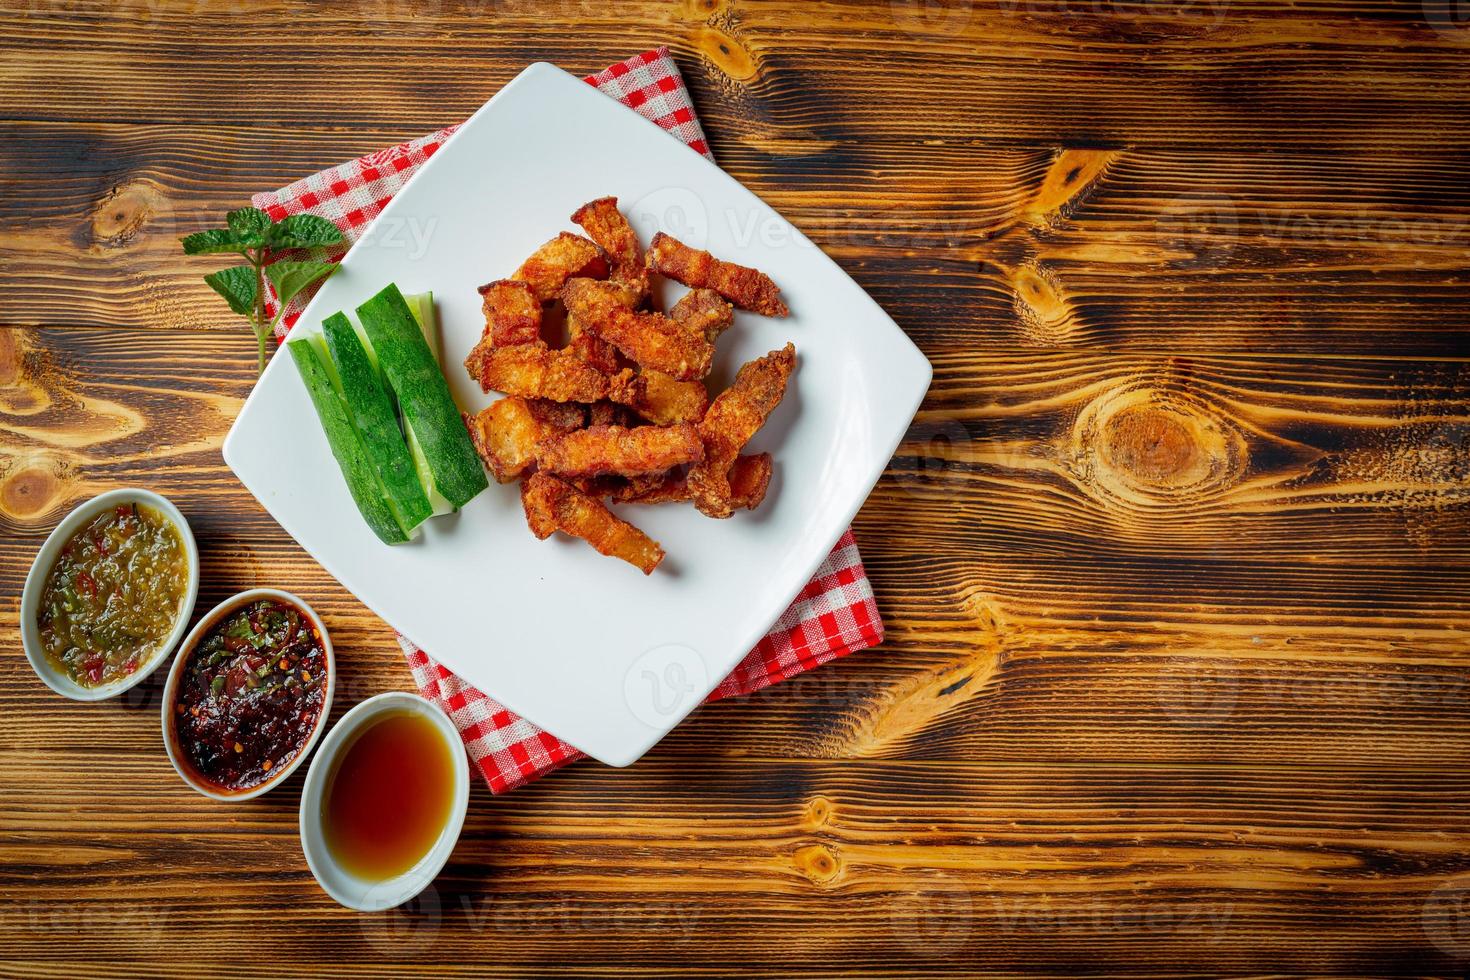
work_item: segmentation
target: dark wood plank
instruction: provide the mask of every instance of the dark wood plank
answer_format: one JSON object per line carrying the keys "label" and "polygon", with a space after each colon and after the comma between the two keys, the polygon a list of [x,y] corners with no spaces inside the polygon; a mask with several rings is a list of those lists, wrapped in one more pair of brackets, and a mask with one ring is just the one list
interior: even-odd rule
{"label": "dark wood plank", "polygon": [[[958,975],[1087,972],[1104,955],[1172,971],[1207,951],[1212,970],[1240,973],[1389,973],[1411,961],[1424,970],[1449,970],[1459,938],[1432,896],[1465,866],[1457,840],[1470,814],[1470,789],[1462,775],[1426,783],[1421,776],[1221,770],[868,762],[816,763],[731,759],[690,769],[686,760],[642,763],[628,772],[582,766],[500,802],[477,794],[455,858],[416,909],[369,917],[343,911],[317,892],[297,854],[295,785],[227,815],[177,782],[139,732],[134,744],[108,757],[109,781],[92,788],[95,764],[82,753],[16,752],[12,763],[23,775],[38,770],[0,818],[11,855],[0,871],[0,888],[26,888],[27,904],[6,911],[12,956],[44,953],[49,964],[150,963],[163,939],[185,946],[195,963],[287,962],[314,969],[349,960],[370,975],[476,965],[500,976],[560,970],[564,963],[631,971],[841,975],[894,970]],[[97,919],[85,945],[54,941],[66,915]],[[128,898],[67,901],[103,879]],[[220,928],[238,920],[273,922],[261,932]]]}
{"label": "dark wood plank", "polygon": [[[1470,163],[1465,155],[1323,154],[1130,148],[1095,150],[868,140],[777,159],[736,144],[722,161],[838,260],[925,346],[1098,348],[1187,352],[1250,350],[1460,356],[1470,316],[1462,284],[1470,254]],[[305,173],[411,136],[412,130],[340,133],[292,128],[15,124],[0,125],[0,138],[13,148],[15,197],[0,206],[0,227],[10,244],[10,272],[0,290],[0,316],[9,324],[135,327],[227,326],[230,314],[198,278],[219,263],[180,255],[176,239],[215,221],[219,213]]]}
{"label": "dark wood plank", "polygon": [[124,3],[51,5],[9,0],[4,42],[23,56],[5,62],[0,91],[14,119],[213,123],[224,117],[258,122],[429,127],[466,115],[530,61],[546,60],[578,73],[594,71],[654,44],[667,43],[681,56],[717,141],[752,141],[778,154],[795,144],[862,141],[880,134],[921,139],[1052,140],[1062,137],[1084,144],[1238,145],[1245,140],[1342,149],[1468,145],[1470,116],[1460,86],[1468,42],[1450,3],[1389,0],[1363,11],[1320,4],[1194,2],[1108,4],[1105,8],[1024,0],[841,2],[814,10],[798,0],[739,4],[719,0],[625,3],[447,0],[412,12],[395,3],[362,5],[341,0],[313,5],[309,23],[295,3],[271,0],[244,8],[137,0]]}
{"label": "dark wood plank", "polygon": [[[267,975],[748,976],[1196,974],[1457,975],[1470,963],[1467,751],[1470,710],[1470,388],[1464,282],[1470,259],[1470,29],[1451,0],[1228,4],[1197,0],[1091,5],[1013,0],[562,2],[439,0],[433,4],[0,0],[0,329],[0,371],[0,671],[0,972],[7,976]],[[309,878],[295,834],[299,779],[254,804],[223,808],[187,791],[159,751],[156,683],[103,706],[65,703],[45,692],[19,654],[15,596],[39,540],[72,503],[107,487],[138,482],[168,492],[191,517],[204,553],[203,605],[254,584],[290,587],[325,613],[343,667],[337,709],[410,681],[390,632],[295,546],[223,468],[217,448],[253,381],[253,347],[175,244],[254,192],[464,117],[531,60],[585,72],[664,41],[674,48],[720,161],[850,270],[935,360],[934,391],[855,526],[889,631],[886,644],[747,699],[703,708],[631,770],[582,763],[501,800],[477,789],[461,846],[424,903],[367,917],[336,908]]]}

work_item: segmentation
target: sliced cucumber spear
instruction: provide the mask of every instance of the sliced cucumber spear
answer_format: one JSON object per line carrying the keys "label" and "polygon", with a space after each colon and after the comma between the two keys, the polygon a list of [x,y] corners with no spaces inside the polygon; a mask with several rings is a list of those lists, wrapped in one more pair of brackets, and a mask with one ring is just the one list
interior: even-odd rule
{"label": "sliced cucumber spear", "polygon": [[337,388],[378,476],[387,500],[405,534],[411,537],[418,525],[431,516],[432,508],[399,425],[391,394],[359,338],[358,332],[343,313],[335,313],[322,322],[323,334],[336,374]]}
{"label": "sliced cucumber spear", "polygon": [[406,541],[408,536],[389,504],[371,458],[333,382],[325,353],[310,338],[290,342],[286,345],[297,365],[324,429],[331,449],[340,466],[352,497],[369,526],[380,539],[390,544]]}
{"label": "sliced cucumber spear", "polygon": [[[456,507],[435,489],[432,473],[422,449],[411,428],[404,427],[409,449],[420,483],[424,488],[431,506],[433,516],[438,516],[456,511]],[[435,362],[439,362],[437,327],[433,305],[432,292],[405,295],[405,300],[414,314]]]}
{"label": "sliced cucumber spear", "polygon": [[392,283],[357,309],[358,317],[375,352],[379,366],[398,400],[410,445],[416,443],[432,485],[453,507],[461,507],[488,486],[488,479],[472,445],[444,377],[425,339],[423,329],[398,287]]}
{"label": "sliced cucumber spear", "polygon": [[430,352],[436,362],[440,362],[440,355],[437,326],[434,312],[432,291],[423,293],[405,295],[405,299],[418,322]]}

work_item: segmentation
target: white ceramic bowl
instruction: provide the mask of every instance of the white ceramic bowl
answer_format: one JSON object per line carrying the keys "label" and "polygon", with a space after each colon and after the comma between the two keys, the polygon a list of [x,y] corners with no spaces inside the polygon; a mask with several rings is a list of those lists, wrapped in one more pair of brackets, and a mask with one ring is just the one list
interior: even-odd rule
{"label": "white ceramic bowl", "polygon": [[[452,721],[441,709],[417,696],[403,692],[389,692],[369,698],[348,711],[324,739],[306,777],[300,805],[300,835],[308,866],[326,893],[342,905],[360,911],[380,911],[400,905],[417,895],[434,880],[449,858],[460,834],[467,809],[470,785],[468,763],[463,743]],[[404,873],[382,881],[363,880],[349,872],[335,859],[326,841],[322,812],[330,779],[342,752],[350,746],[359,732],[385,715],[396,712],[412,712],[432,720],[450,752],[454,774],[453,798],[447,822],[433,846],[418,863]]]}
{"label": "white ceramic bowl", "polygon": [[[199,554],[189,524],[175,505],[165,497],[144,489],[126,488],[103,493],[78,506],[63,519],[43,543],[26,578],[21,599],[20,624],[23,649],[33,669],[45,684],[57,693],[77,701],[99,701],[121,694],[147,679],[166,658],[186,629],[197,598],[199,575]],[[93,687],[82,686],[52,665],[44,654],[37,617],[46,581],[62,549],[76,532],[108,508],[133,503],[145,505],[159,512],[177,528],[183,544],[188,566],[186,590],[171,631],[149,659],[130,675]]]}
{"label": "white ceramic bowl", "polygon": [[[184,781],[203,795],[222,801],[241,801],[255,798],[269,791],[281,783],[304,762],[326,729],[335,689],[336,671],[333,648],[326,626],[311,606],[295,595],[281,590],[258,588],[238,593],[220,603],[203,616],[180,645],[164,688],[161,715],[164,744],[171,763]],[[184,758],[177,741],[174,705],[184,665],[197,644],[220,619],[242,606],[261,599],[273,599],[293,605],[305,614],[320,636],[327,666],[326,686],[322,706],[312,731],[296,756],[264,782],[244,790],[232,791],[205,781]]]}

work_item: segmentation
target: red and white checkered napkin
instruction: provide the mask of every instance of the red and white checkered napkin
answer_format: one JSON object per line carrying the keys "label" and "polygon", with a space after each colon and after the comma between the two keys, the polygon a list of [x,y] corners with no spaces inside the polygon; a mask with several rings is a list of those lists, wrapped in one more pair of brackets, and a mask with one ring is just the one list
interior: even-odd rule
{"label": "red and white checkered napkin", "polygon": [[[882,641],[883,627],[855,541],[849,530],[767,635],[708,697],[707,702],[748,694]],[[458,726],[470,756],[496,794],[511,790],[584,756],[581,752],[521,718],[444,668],[400,633],[399,640],[421,695],[441,705]],[[456,127],[451,127],[306,177],[278,191],[255,195],[251,202],[277,220],[292,214],[312,213],[336,222],[349,242],[355,241],[418,167],[442,146]],[[680,74],[666,47],[636,56],[586,78],[587,82],[673,133],[693,149],[713,159]],[[308,297],[300,297],[288,307],[281,335],[295,323]]]}

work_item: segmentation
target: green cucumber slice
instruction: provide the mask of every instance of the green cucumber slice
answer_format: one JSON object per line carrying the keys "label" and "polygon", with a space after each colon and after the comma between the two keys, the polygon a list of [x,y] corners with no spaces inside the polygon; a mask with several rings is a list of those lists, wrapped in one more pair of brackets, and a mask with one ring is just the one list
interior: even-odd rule
{"label": "green cucumber slice", "polygon": [[389,505],[394,511],[401,528],[411,536],[418,525],[431,516],[432,507],[418,476],[415,464],[401,430],[390,393],[360,340],[358,333],[346,316],[339,312],[322,321],[323,333],[336,375],[337,389],[373,465]]}
{"label": "green cucumber slice", "polygon": [[437,324],[433,304],[433,292],[405,295],[405,300],[418,322],[432,356],[442,366],[438,338]]}
{"label": "green cucumber slice", "polygon": [[371,458],[350,418],[348,411],[334,384],[328,369],[326,353],[308,338],[290,342],[286,345],[297,366],[323,427],[333,454],[337,460],[351,495],[365,521],[380,539],[389,544],[404,542],[409,539],[390,506],[373,466]]}
{"label": "green cucumber slice", "polygon": [[416,441],[435,490],[456,507],[461,507],[488,486],[488,479],[475,451],[444,377],[427,344],[420,324],[397,286],[392,283],[357,309],[357,314],[377,356],[377,360],[398,400],[411,447]]}
{"label": "green cucumber slice", "polygon": [[[435,488],[432,473],[420,445],[411,428],[404,427],[410,452],[422,486],[427,494],[434,517],[450,513],[457,509]],[[405,295],[405,300],[417,321],[436,364],[439,360],[437,336],[437,325],[432,303],[432,292]]]}

